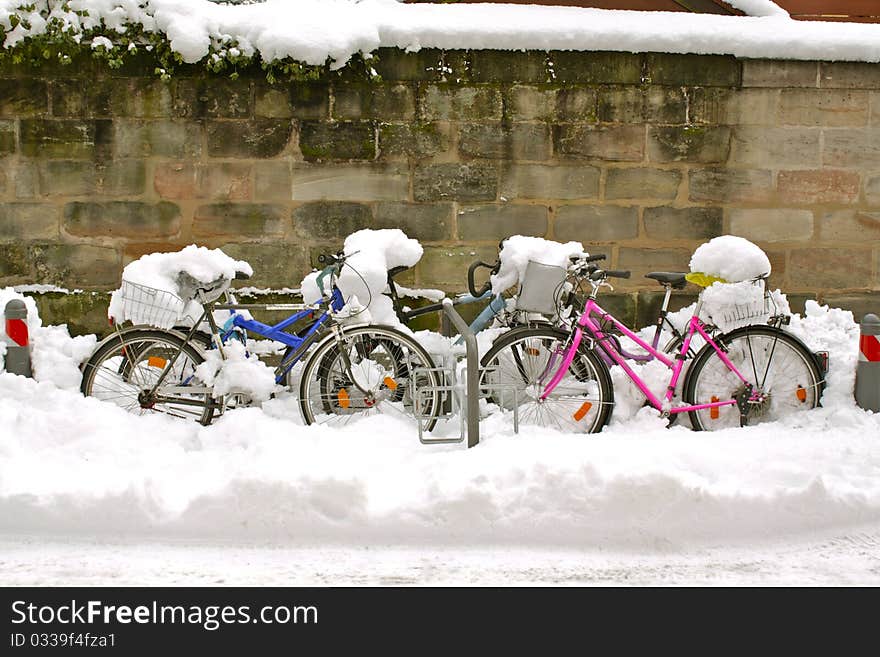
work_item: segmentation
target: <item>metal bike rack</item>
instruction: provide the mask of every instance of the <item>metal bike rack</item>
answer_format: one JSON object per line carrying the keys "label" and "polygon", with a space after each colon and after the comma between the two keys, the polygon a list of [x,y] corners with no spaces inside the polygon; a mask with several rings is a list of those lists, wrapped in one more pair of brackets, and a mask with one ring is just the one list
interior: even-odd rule
{"label": "metal bike rack", "polygon": [[[466,353],[465,382],[460,381],[460,371],[454,358],[449,356],[443,367],[415,369],[413,391],[415,414],[418,421],[419,440],[423,444],[461,443],[466,437],[468,449],[479,444],[479,421],[480,379],[486,370],[480,370],[478,347],[475,334],[457,311],[449,298],[444,298],[442,304],[443,310],[465,341]],[[457,412],[460,418],[460,435],[456,438],[425,438],[423,422],[432,418],[445,419],[453,417]],[[489,390],[510,390],[514,395],[514,432],[518,433],[519,426],[518,411],[518,390],[514,384],[493,384],[482,388]],[[435,372],[441,379],[442,383],[436,386],[418,387],[419,374],[425,374]],[[441,414],[419,412],[429,401],[429,397],[440,393]]]}

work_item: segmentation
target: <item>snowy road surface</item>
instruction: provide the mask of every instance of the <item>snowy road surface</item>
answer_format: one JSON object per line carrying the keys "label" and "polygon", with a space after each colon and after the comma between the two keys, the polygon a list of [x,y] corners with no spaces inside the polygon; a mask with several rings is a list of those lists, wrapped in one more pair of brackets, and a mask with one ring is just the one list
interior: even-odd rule
{"label": "snowy road surface", "polygon": [[737,546],[717,546],[681,551],[661,546],[651,550],[636,551],[536,549],[508,547],[433,548],[429,547],[293,547],[281,545],[248,545],[184,541],[172,542],[91,542],[32,538],[8,538],[0,541],[0,569],[3,585],[244,586],[392,586],[450,585],[699,586],[802,586],[880,586],[880,524],[805,541],[798,539]]}

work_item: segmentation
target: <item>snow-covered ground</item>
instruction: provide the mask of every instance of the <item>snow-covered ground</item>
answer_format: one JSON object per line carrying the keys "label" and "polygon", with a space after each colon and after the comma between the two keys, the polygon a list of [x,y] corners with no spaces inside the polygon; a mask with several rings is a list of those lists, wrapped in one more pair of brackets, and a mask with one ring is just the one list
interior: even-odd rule
{"label": "snow-covered ground", "polygon": [[[810,315],[793,321],[792,330],[812,337],[813,348],[831,348],[832,369],[824,407],[789,420],[705,434],[665,425],[650,409],[640,409],[616,379],[620,400],[613,423],[597,436],[572,436],[531,427],[514,436],[508,418],[496,414],[484,419],[480,446],[420,446],[414,431],[394,418],[374,417],[341,429],[302,426],[294,397],[283,394],[260,407],[233,410],[208,427],[164,417],[137,417],[77,392],[67,377],[38,381],[0,373],[0,583],[11,584],[383,584],[510,583],[615,584],[880,584],[880,415],[858,409],[851,398],[858,330],[849,313],[812,305]],[[62,327],[52,328],[54,359],[82,358],[76,349],[60,349]]]}

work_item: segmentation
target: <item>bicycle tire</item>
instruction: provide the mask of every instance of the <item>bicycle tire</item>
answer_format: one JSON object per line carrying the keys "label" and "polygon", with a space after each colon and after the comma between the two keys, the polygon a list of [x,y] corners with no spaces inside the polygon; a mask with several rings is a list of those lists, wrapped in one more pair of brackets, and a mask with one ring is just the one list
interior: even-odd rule
{"label": "bicycle tire", "polygon": [[[594,352],[582,343],[569,369],[575,382],[563,380],[544,401],[538,400],[543,388],[541,381],[548,382],[556,370],[548,367],[549,357],[558,347],[567,343],[571,333],[552,326],[514,328],[497,339],[482,360],[481,388],[490,402],[509,410],[517,404],[520,424],[536,424],[578,433],[597,433],[610,419],[614,402],[613,386],[607,366]],[[503,386],[516,386],[515,398],[511,391]],[[492,385],[501,385],[493,391]]]}
{"label": "bicycle tire", "polygon": [[[383,413],[405,418],[415,422],[414,387],[421,389],[419,414],[424,422],[423,430],[430,431],[436,424],[440,410],[440,377],[429,354],[413,338],[390,326],[362,326],[342,330],[340,337],[331,336],[315,347],[303,367],[299,389],[299,402],[303,420],[308,424],[346,425],[357,416]],[[345,352],[352,363],[351,377],[346,371],[340,344],[344,344]],[[368,394],[364,394],[356,384],[368,389]],[[417,380],[415,370],[422,370]]]}
{"label": "bicycle tire", "polygon": [[209,392],[187,395],[177,392],[175,396],[193,403],[144,405],[138,395],[151,386],[171,363],[174,353],[181,352],[174,365],[174,370],[165,377],[166,384],[181,387],[197,381],[194,377],[194,369],[205,360],[199,349],[176,334],[159,329],[135,329],[116,334],[99,346],[82,368],[81,394],[112,403],[133,414],[142,415],[157,413],[194,420],[204,425],[210,424],[216,405]]}
{"label": "bicycle tire", "polygon": [[[709,431],[776,420],[795,412],[810,410],[820,405],[824,382],[815,358],[808,348],[797,338],[775,327],[758,325],[744,327],[713,338],[762,399],[743,403],[744,414],[738,405],[734,405],[688,412],[693,429],[699,431]],[[745,385],[721,360],[711,345],[706,344],[698,353],[686,376],[683,397],[686,404],[692,405],[732,399],[743,393]]]}

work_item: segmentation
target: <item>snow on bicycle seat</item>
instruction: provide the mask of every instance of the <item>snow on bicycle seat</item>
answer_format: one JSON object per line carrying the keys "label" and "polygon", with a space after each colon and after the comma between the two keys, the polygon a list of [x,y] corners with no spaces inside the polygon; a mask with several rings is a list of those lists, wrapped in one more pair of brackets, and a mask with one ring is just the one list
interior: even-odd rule
{"label": "snow on bicycle seat", "polygon": [[647,278],[655,280],[664,285],[670,285],[675,289],[684,289],[686,282],[686,273],[682,272],[650,272],[644,275]]}

